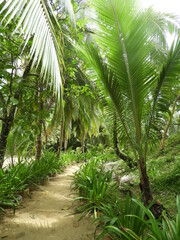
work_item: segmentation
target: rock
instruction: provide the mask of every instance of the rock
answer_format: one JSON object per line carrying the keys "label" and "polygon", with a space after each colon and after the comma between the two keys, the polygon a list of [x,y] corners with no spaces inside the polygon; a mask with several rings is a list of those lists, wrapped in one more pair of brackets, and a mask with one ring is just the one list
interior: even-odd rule
{"label": "rock", "polygon": [[130,184],[132,179],[134,178],[130,175],[124,175],[124,176],[120,178],[120,185],[125,184],[123,183],[127,183]]}
{"label": "rock", "polygon": [[136,180],[138,178],[134,175],[129,175],[131,174],[125,175],[121,177],[116,174],[115,175],[114,179],[118,182],[119,187],[121,187],[126,184],[131,185],[135,185],[133,184]]}
{"label": "rock", "polygon": [[110,170],[111,171],[115,169],[119,166],[118,162],[107,162],[109,163],[105,163],[103,167],[105,172],[109,171]]}
{"label": "rock", "polygon": [[61,210],[69,210],[71,208],[69,207],[65,207],[61,208]]}

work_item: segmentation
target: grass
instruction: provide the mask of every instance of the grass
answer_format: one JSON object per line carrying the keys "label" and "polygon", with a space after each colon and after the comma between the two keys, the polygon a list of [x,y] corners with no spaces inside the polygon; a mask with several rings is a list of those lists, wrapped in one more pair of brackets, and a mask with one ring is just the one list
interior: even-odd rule
{"label": "grass", "polygon": [[[168,218],[165,212],[163,213],[161,218],[159,221],[155,219],[150,210],[144,207],[140,200],[132,199],[127,195],[125,199],[120,193],[118,188],[111,190],[112,177],[108,178],[103,171],[101,158],[93,159],[81,167],[79,171],[75,174],[74,181],[75,187],[79,192],[79,200],[84,200],[81,203],[80,209],[84,214],[95,212],[96,221],[100,222],[98,230],[101,229],[101,233],[97,235],[97,239],[102,239],[107,236],[114,240],[123,239],[136,239],[136,240],[140,239],[147,240],[151,239],[160,240],[168,240],[172,239],[176,240],[180,239],[180,197],[177,198],[177,208],[176,205],[176,200],[175,200],[179,190],[180,184],[179,185],[180,177],[179,173],[180,167],[179,158],[176,156],[178,152],[173,152],[173,149],[178,149],[178,146],[172,148],[172,144],[169,144],[171,150],[166,149],[166,153],[162,152],[158,152],[149,158],[148,165],[148,171],[154,197],[160,199],[162,204],[170,211],[172,218]],[[130,190],[140,196],[139,187],[136,183]],[[108,191],[110,186],[111,194]],[[175,218],[176,213],[178,213],[176,219]]]}
{"label": "grass", "polygon": [[[97,238],[97,240],[103,238],[107,235],[112,237],[112,239],[128,239],[124,230],[122,229],[129,229],[135,234],[139,236],[143,236],[145,228],[145,224],[140,220],[145,218],[145,213],[144,209],[133,201],[131,197],[127,193],[125,201],[121,201],[123,200],[117,198],[114,204],[104,204],[101,208],[101,215],[98,220],[102,224],[99,224],[99,229],[102,229],[102,231]],[[132,217],[136,215],[136,218]],[[132,239],[134,238],[129,238]]]}

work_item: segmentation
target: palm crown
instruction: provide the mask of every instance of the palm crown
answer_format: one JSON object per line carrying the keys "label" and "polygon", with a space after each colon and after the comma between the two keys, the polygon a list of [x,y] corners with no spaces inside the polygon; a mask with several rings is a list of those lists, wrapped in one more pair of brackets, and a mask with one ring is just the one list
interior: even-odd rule
{"label": "palm crown", "polygon": [[165,44],[166,32],[168,29],[169,22],[166,16],[157,14],[150,9],[143,11],[139,10],[135,1],[107,0],[103,6],[97,1],[93,1],[98,17],[98,27],[96,27],[96,33],[94,38],[98,44],[100,51],[95,47],[89,45],[90,60],[103,84],[111,97],[112,100],[120,117],[122,129],[126,134],[134,149],[138,151],[140,146],[146,141],[149,136],[149,126],[152,122],[158,104],[162,98],[167,85],[172,84],[176,81],[179,74],[176,70],[179,66],[179,40],[169,49]]}

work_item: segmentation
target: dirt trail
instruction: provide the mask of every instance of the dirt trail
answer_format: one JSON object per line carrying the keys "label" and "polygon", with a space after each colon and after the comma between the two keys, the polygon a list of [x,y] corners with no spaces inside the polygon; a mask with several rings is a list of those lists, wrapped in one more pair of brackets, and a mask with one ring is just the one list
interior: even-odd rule
{"label": "dirt trail", "polygon": [[66,169],[64,173],[52,178],[47,186],[41,186],[43,191],[38,190],[38,191],[33,192],[31,199],[25,199],[20,209],[16,211],[15,216],[12,212],[7,214],[0,223],[0,239],[11,240],[17,239],[24,240],[94,240],[94,232],[95,228],[93,224],[91,219],[87,218],[82,219],[82,221],[78,222],[78,216],[73,214],[74,210],[72,204],[73,199],[74,195],[71,194],[70,187],[72,180],[71,176],[78,168],[78,166],[71,166]]}

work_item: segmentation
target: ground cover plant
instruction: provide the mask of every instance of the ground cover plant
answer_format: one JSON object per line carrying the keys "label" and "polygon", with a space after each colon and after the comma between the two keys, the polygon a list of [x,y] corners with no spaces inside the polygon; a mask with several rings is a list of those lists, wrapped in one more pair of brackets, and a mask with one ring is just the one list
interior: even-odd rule
{"label": "ground cover plant", "polygon": [[162,218],[159,220],[155,219],[151,211],[147,208],[138,200],[129,198],[129,196],[127,196],[125,204],[120,202],[119,201],[118,205],[113,206],[109,206],[102,209],[102,216],[100,219],[104,225],[102,228],[103,230],[101,234],[96,239],[102,239],[106,233],[112,237],[112,239],[134,239],[139,240],[137,239],[149,240],[147,239],[161,240],[180,239],[180,225],[179,227],[180,219],[180,200],[177,196],[177,203],[178,213],[175,221],[168,218],[165,212],[162,214]]}
{"label": "ground cover plant", "polygon": [[67,152],[62,152],[61,155],[61,159],[64,164],[67,165],[71,163],[80,163],[88,161],[92,159],[95,159],[100,162],[103,161],[103,162],[114,161],[118,160],[118,158],[114,151],[112,149],[106,148],[102,150],[104,151],[100,151],[98,147],[95,148],[97,149],[92,149],[90,146],[89,149],[85,152],[82,155],[82,153],[79,149],[75,151],[70,148]]}
{"label": "ground cover plant", "polygon": [[[154,239],[158,240],[162,239],[166,240],[171,239],[179,239],[180,203],[180,199],[178,196],[176,201],[177,211],[177,216],[175,220],[172,214],[170,218],[169,211],[164,211],[159,219],[156,219],[151,211],[152,206],[155,202],[150,204],[147,209],[141,201],[128,194],[127,193],[126,198],[123,197],[117,184],[113,187],[112,171],[104,172],[102,162],[96,159],[93,159],[81,166],[80,170],[76,172],[73,178],[75,188],[78,192],[79,197],[74,200],[81,200],[81,203],[77,210],[82,213],[81,217],[87,214],[94,214],[95,220],[98,226],[95,234],[97,239],[104,239],[104,237],[108,236],[113,239],[144,239],[142,240]],[[168,200],[168,196],[164,197]]]}
{"label": "ground cover plant", "polygon": [[77,211],[83,213],[83,215],[94,213],[95,218],[96,218],[100,209],[103,204],[104,203],[108,203],[109,201],[113,202],[113,195],[118,186],[117,183],[113,183],[112,175],[112,171],[108,171],[104,172],[103,163],[100,159],[94,157],[86,163],[82,165],[81,166],[79,170],[74,174],[73,181],[73,189],[78,191],[78,195],[80,195],[74,200],[80,200],[84,203],[79,207],[78,206]]}
{"label": "ground cover plant", "polygon": [[[98,220],[100,223],[98,229],[101,229],[101,234],[96,238],[98,239],[102,239],[105,237],[104,236],[108,235],[112,237],[112,239],[129,239],[127,238],[126,237],[126,231],[128,232],[129,230],[129,236],[131,240],[131,234],[134,235],[141,237],[144,236],[144,231],[145,233],[146,225],[140,220],[145,218],[145,213],[144,209],[134,202],[132,198],[131,198],[129,194],[128,193],[124,202],[120,199],[116,198],[116,201],[112,204],[105,204],[100,208],[101,212],[100,216]],[[132,217],[135,216],[137,217]]]}
{"label": "ground cover plant", "polygon": [[45,151],[42,156],[41,161],[38,161],[30,160],[17,163],[15,166],[10,166],[6,169],[1,169],[0,174],[0,203],[1,209],[4,207],[12,207],[14,210],[17,205],[18,205],[20,200],[21,200],[20,194],[23,194],[23,192],[26,188],[31,187],[35,184],[43,183],[43,180],[47,179],[49,175],[50,176],[63,170],[64,166],[61,161],[57,157],[55,153],[50,151]]}

